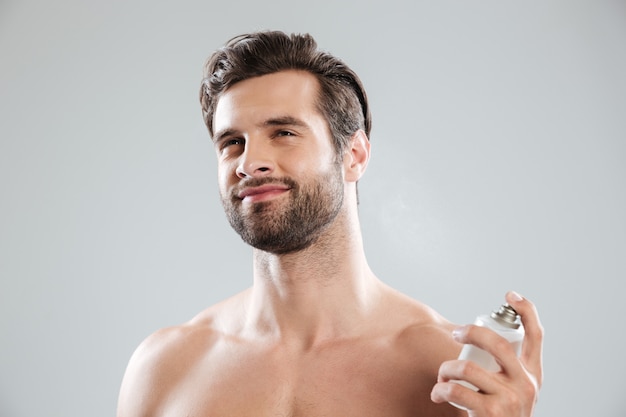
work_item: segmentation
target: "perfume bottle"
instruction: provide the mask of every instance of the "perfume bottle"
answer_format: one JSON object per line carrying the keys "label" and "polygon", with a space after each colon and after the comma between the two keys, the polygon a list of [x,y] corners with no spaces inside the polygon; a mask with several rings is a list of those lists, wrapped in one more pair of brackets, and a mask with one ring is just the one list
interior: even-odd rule
{"label": "perfume bottle", "polygon": [[[519,316],[515,310],[507,304],[503,304],[498,310],[494,311],[489,315],[481,315],[476,318],[474,324],[478,326],[489,328],[510,342],[518,357],[521,353],[521,349],[524,336],[524,329]],[[462,349],[458,359],[473,361],[483,368],[491,372],[499,372],[501,369],[491,354],[473,345],[466,344]],[[469,388],[478,392],[478,388],[468,382],[460,380],[453,381]],[[456,404],[450,403],[459,408],[466,409]]]}

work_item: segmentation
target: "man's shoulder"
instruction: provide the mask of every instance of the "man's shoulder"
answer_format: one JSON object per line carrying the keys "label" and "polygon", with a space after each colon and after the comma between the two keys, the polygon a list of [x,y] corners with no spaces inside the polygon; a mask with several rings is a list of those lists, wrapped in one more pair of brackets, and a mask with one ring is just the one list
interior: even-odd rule
{"label": "man's shoulder", "polygon": [[137,349],[132,358],[140,358],[145,361],[162,363],[166,361],[171,354],[177,358],[182,351],[189,355],[194,351],[207,352],[217,341],[233,332],[232,326],[234,322],[240,321],[238,311],[242,311],[240,299],[244,297],[246,293],[240,293],[205,309],[190,320],[184,323],[159,329],[144,340]]}
{"label": "man's shoulder", "polygon": [[186,323],[160,329],[148,336],[137,348],[131,358],[131,362],[147,365],[154,363],[164,364],[178,358],[180,353],[198,349],[199,345],[210,345],[214,339],[218,336],[217,333],[208,321],[201,323],[191,321]]}
{"label": "man's shoulder", "polygon": [[428,328],[428,327],[452,329],[454,325],[446,319],[432,307],[421,301],[415,299],[393,288],[386,286],[385,290],[384,302],[386,308],[390,314],[397,315],[404,319],[398,320],[410,327],[421,327]]}
{"label": "man's shoulder", "polygon": [[418,353],[427,357],[444,358],[448,359],[457,355],[461,347],[452,337],[452,330],[457,326],[446,319],[433,308],[404,294],[391,290],[388,305],[387,322],[392,321],[396,323],[395,339],[397,348],[401,350],[406,350],[408,355]]}
{"label": "man's shoulder", "polygon": [[226,330],[230,324],[224,322],[225,318],[236,315],[239,295],[212,306],[201,312],[188,322],[160,329],[150,335],[137,347],[128,364],[121,387],[118,408],[118,416],[137,415],[152,415],[172,390],[184,381],[187,375],[210,356],[222,339],[230,337]]}

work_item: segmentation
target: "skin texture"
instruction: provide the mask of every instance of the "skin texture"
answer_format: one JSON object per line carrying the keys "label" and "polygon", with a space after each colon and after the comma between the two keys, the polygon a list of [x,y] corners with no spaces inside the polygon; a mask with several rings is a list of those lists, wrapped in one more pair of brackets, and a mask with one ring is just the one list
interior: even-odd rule
{"label": "skin texture", "polygon": [[[357,211],[356,184],[366,170],[371,146],[363,131],[356,131],[345,154],[336,158],[327,124],[314,105],[319,86],[314,76],[302,71],[284,71],[239,82],[224,93],[217,104],[214,123],[219,185],[225,209],[239,219],[251,242],[268,242],[267,235],[287,235],[296,226],[279,221],[305,193],[323,187],[317,198],[328,203],[315,212],[321,220],[306,235],[313,236],[306,242],[280,242],[253,249],[253,287],[202,312],[186,324],[160,330],[146,339],[138,348],[129,362],[119,397],[118,417],[170,416],[464,416],[468,414],[446,403],[450,400],[473,407],[472,416],[530,416],[540,381],[542,332],[533,306],[526,300],[510,300],[522,315],[532,340],[524,345],[523,360],[517,359],[494,333],[469,326],[453,334],[454,326],[426,306],[388,287],[371,272],[364,254]],[[503,365],[503,373],[485,375],[455,360],[462,346],[461,342],[472,342],[494,352]],[[487,391],[476,394],[448,381],[452,379],[466,379]]]}

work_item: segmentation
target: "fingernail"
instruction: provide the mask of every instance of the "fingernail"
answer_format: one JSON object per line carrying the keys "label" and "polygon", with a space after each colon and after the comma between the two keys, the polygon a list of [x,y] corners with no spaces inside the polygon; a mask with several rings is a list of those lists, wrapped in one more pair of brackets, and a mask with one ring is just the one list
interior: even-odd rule
{"label": "fingernail", "polygon": [[457,342],[462,337],[465,331],[465,326],[455,328],[452,332],[452,336]]}
{"label": "fingernail", "polygon": [[510,291],[510,297],[515,301],[522,301],[523,299],[523,297],[518,293],[514,291]]}

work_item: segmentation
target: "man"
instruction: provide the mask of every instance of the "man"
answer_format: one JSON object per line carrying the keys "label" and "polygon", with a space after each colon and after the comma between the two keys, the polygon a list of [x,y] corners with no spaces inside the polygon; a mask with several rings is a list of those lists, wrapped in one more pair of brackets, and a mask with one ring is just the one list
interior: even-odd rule
{"label": "man", "polygon": [[[357,182],[366,170],[370,154],[369,133],[371,125],[367,97],[357,76],[337,58],[319,51],[311,36],[264,32],[234,38],[207,61],[201,92],[202,110],[217,153],[219,186],[223,205],[231,225],[253,249],[253,287],[204,311],[185,324],[159,331],[142,343],[130,361],[120,392],[118,417],[167,416],[460,416],[468,413],[447,403],[453,402],[469,409],[470,416],[530,417],[541,381],[542,328],[532,303],[514,293],[507,294],[507,301],[520,313],[527,333],[521,358],[517,358],[509,344],[490,330],[473,326],[456,328],[428,307],[401,294],[382,283],[369,269],[363,249],[357,209]],[[494,354],[503,369],[500,373],[485,372],[471,362],[455,360],[463,343],[472,343]],[[477,393],[450,380],[466,380],[481,389]]]}

